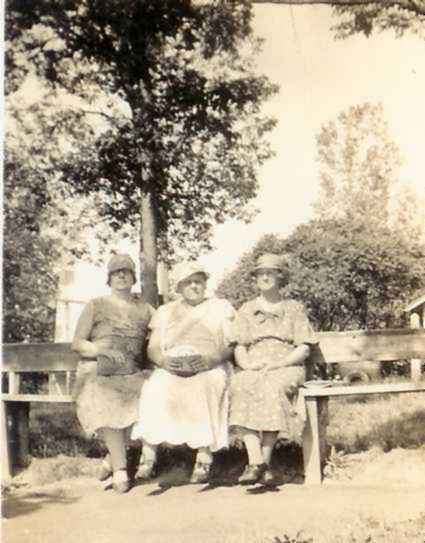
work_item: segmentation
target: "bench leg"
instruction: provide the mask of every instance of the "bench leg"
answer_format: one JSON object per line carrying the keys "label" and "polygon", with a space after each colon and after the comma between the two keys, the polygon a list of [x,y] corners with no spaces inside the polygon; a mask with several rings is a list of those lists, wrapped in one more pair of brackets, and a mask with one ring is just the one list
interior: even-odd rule
{"label": "bench leg", "polygon": [[8,423],[8,413],[7,411],[8,407],[7,402],[1,401],[1,447],[2,477],[2,481],[5,482],[11,479],[13,474],[12,471],[12,463],[10,441],[10,435]]}
{"label": "bench leg", "polygon": [[5,415],[5,422],[4,426],[7,430],[7,451],[9,459],[9,470],[12,475],[15,466],[22,467],[28,465],[29,451],[29,412],[30,406],[29,402],[3,402],[7,405],[4,411]]}
{"label": "bench leg", "polygon": [[18,466],[25,466],[28,464],[29,452],[29,420],[30,404],[27,402],[21,402],[16,405],[16,409],[15,413],[17,446],[17,452],[16,461]]}
{"label": "bench leg", "polygon": [[305,399],[306,405],[307,419],[306,426],[303,438],[303,453],[305,476],[305,484],[310,485],[321,484],[322,480],[322,468],[325,460],[326,452],[326,436],[327,414],[328,398],[317,398],[312,397]]}

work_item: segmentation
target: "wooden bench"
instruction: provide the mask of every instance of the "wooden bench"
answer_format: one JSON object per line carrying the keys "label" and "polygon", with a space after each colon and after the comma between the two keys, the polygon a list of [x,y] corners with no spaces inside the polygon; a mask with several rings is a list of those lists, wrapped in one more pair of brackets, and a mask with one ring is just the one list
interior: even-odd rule
{"label": "wooden bench", "polygon": [[[72,390],[72,383],[79,357],[72,351],[69,343],[54,343],[50,344],[3,344],[2,376],[2,394],[1,427],[2,449],[1,453],[2,461],[2,478],[7,479],[12,476],[14,465],[25,465],[29,452],[29,411],[31,402],[40,402],[52,404],[61,403],[73,403]],[[47,389],[45,393],[22,393],[22,385],[25,374],[36,374],[47,374]],[[3,391],[4,384],[7,388],[7,392]]]}
{"label": "wooden bench", "polygon": [[[2,392],[2,447],[3,477],[8,478],[12,476],[14,463],[23,463],[28,455],[29,447],[29,411],[31,402],[64,403],[72,403],[72,382],[79,356],[72,352],[69,343],[57,343],[55,344],[11,344],[3,346],[3,362],[2,371],[6,376],[8,388],[7,392]],[[425,330],[400,329],[384,330],[344,332],[319,332],[320,346],[313,351],[310,361],[324,366],[344,362],[356,363],[373,359],[376,363],[410,359],[425,359]],[[327,411],[329,398],[370,394],[389,394],[425,391],[425,380],[413,382],[370,384],[350,387],[339,385],[328,388],[300,389],[305,401],[307,421],[303,442],[303,453],[306,484],[320,484],[322,480],[323,467],[326,461],[326,439]],[[45,393],[27,394],[21,392],[22,374],[35,372],[48,374],[48,389]]]}
{"label": "wooden bench", "polygon": [[[310,361],[323,365],[334,364],[348,362],[354,365],[366,360],[385,363],[400,360],[425,359],[425,330],[399,329],[340,332],[324,332],[319,334],[320,345],[312,354]],[[361,396],[375,394],[387,394],[419,392],[425,392],[425,382],[422,377],[420,380],[397,383],[376,383],[348,386],[339,385],[326,388],[304,388],[300,390],[304,398],[307,414],[307,422],[303,439],[303,455],[306,484],[321,484],[323,476],[323,468],[326,462],[327,445],[326,436],[326,429],[328,422],[328,402],[329,398]]]}

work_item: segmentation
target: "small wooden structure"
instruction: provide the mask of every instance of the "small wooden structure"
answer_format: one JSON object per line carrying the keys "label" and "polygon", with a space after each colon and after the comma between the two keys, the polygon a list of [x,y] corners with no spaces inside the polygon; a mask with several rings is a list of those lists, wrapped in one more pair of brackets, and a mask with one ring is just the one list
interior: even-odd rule
{"label": "small wooden structure", "polygon": [[[76,369],[78,358],[72,351],[69,343],[57,343],[53,344],[12,344],[3,346],[3,361],[2,372],[6,374],[7,390],[2,392],[2,453],[3,477],[7,479],[13,475],[13,465],[24,463],[29,452],[29,411],[31,402],[60,403],[72,403],[72,376]],[[373,360],[378,363],[402,359],[425,358],[425,329],[387,329],[385,330],[341,332],[323,332],[318,334],[320,343],[311,355],[310,362],[325,364],[348,362],[355,364],[364,360]],[[417,392],[425,392],[425,381],[406,381],[402,383],[392,383],[370,384],[358,386],[334,386],[327,388],[305,388],[300,391],[306,403],[307,421],[303,442],[303,450],[306,484],[320,484],[322,479],[322,470],[325,462],[327,414],[328,399],[333,397],[350,396],[369,394],[387,394]],[[43,392],[32,394],[23,393],[21,387],[24,373],[42,372],[50,376],[63,377],[54,379],[55,387],[49,387]]]}
{"label": "small wooden structure", "polygon": [[[410,328],[415,329],[425,328],[425,294],[423,294],[416,298],[407,306],[405,310],[409,315],[410,323]],[[411,375],[412,379],[417,380],[421,378],[422,370],[422,366],[423,360],[414,357],[411,361]]]}

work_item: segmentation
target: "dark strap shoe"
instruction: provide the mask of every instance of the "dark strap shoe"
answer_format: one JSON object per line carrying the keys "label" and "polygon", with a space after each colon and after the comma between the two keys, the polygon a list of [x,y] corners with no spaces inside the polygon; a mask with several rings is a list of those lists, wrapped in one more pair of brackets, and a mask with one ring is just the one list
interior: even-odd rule
{"label": "dark strap shoe", "polygon": [[271,487],[275,487],[278,486],[279,482],[270,467],[266,467],[268,468],[265,470],[261,479],[261,483],[265,486]]}
{"label": "dark strap shoe", "polygon": [[244,485],[248,485],[257,483],[262,477],[267,468],[267,464],[263,463],[264,464],[248,464],[245,468],[244,472],[242,474],[238,479],[239,484]]}

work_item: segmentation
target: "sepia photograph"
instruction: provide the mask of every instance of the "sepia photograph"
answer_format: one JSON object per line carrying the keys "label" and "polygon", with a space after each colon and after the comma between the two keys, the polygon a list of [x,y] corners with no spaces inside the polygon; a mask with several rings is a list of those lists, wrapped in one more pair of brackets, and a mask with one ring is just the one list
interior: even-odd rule
{"label": "sepia photograph", "polygon": [[1,538],[7,543],[425,543],[425,0],[7,0],[1,9],[3,53],[2,170]]}

